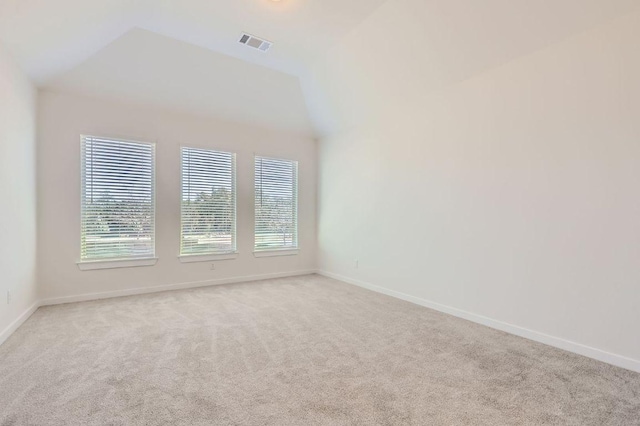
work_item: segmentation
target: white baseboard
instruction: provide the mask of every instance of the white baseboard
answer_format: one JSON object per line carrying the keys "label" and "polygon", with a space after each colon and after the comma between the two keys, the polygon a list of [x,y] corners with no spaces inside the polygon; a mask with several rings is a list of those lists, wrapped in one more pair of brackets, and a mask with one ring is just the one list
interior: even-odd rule
{"label": "white baseboard", "polygon": [[249,282],[270,279],[315,274],[316,270],[304,270],[296,271],[244,276],[209,280],[148,287],[121,290],[105,292],[93,293],[45,299],[41,300],[39,306],[46,306],[78,302],[95,300],[159,292],[202,287],[227,284]]}
{"label": "white baseboard", "polygon": [[40,306],[39,301],[36,301],[28,308],[16,319],[5,328],[0,334],[0,346],[23,324]]}
{"label": "white baseboard", "polygon": [[121,290],[108,292],[92,293],[55,298],[38,300],[0,333],[0,346],[41,306],[46,306],[85,301],[86,301],[150,293],[174,290],[194,288],[226,284],[249,282],[270,279],[315,274],[316,270],[305,270],[301,271],[295,271],[236,277],[183,283],[168,285]]}
{"label": "white baseboard", "polygon": [[640,372],[640,361],[567,340],[542,333],[437,303],[337,274],[324,271],[305,270],[228,278],[150,287],[122,290],[109,292],[93,293],[40,300],[34,303],[0,333],[0,345],[6,341],[40,306],[45,306],[126,296],[166,291],[263,280],[268,279],[307,275],[315,273],[351,284],[435,310],[535,341],[633,371]]}
{"label": "white baseboard", "polygon": [[448,314],[531,340],[581,355],[636,372],[640,372],[640,360],[637,360],[608,352],[564,339],[528,329],[469,312],[389,289],[337,274],[319,270],[318,274],[403,300]]}

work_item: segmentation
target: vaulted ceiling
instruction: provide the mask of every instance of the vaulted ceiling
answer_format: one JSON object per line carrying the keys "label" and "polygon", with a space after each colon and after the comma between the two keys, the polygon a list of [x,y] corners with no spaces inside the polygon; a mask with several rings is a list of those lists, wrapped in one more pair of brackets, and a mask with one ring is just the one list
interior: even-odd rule
{"label": "vaulted ceiling", "polygon": [[161,107],[167,106],[181,111],[273,128],[282,129],[301,135],[312,136],[313,131],[302,91],[297,77],[142,29],[132,29],[76,67],[49,80],[45,87],[51,90],[76,93],[97,97],[146,104]]}
{"label": "vaulted ceiling", "polygon": [[[215,51],[291,74],[297,74],[305,63],[324,51],[361,22],[386,0],[282,0],[277,2],[269,0],[101,0],[97,1],[77,0],[0,0],[0,38],[15,55],[32,78],[41,85],[58,74],[72,68],[133,28],[138,27]],[[237,42],[242,30],[276,43],[268,55],[248,49]]]}
{"label": "vaulted ceiling", "polygon": [[[332,91],[343,97],[353,76],[342,79],[341,73],[354,73],[366,80],[368,71],[380,63],[413,56],[416,60],[414,69],[403,69],[387,77],[397,80],[407,73],[420,75],[425,84],[415,90],[451,83],[555,43],[575,33],[638,7],[638,0],[234,0],[0,0],[0,41],[9,49],[36,84],[43,88],[128,99],[162,105],[310,134],[326,134],[328,121],[323,117],[337,109],[334,102],[323,103],[323,92]],[[274,41],[274,47],[267,53],[248,48],[236,42],[243,31]],[[311,71],[326,67],[327,57],[333,70],[329,79],[316,84]],[[330,53],[341,43],[349,44],[348,57]],[[376,36],[363,39],[351,36],[361,28]],[[359,49],[354,43],[375,44],[378,48]],[[360,50],[378,54],[358,54]]]}

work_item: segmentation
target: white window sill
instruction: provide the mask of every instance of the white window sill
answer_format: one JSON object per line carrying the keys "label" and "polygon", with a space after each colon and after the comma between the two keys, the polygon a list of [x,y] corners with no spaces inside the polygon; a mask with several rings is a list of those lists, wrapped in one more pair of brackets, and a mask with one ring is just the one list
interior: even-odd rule
{"label": "white window sill", "polygon": [[152,266],[156,264],[159,258],[142,258],[140,259],[130,259],[112,260],[90,261],[82,261],[76,263],[81,271],[104,269],[124,268],[137,267]]}
{"label": "white window sill", "polygon": [[272,249],[270,250],[258,250],[254,251],[254,257],[263,257],[284,256],[290,256],[297,255],[300,249]]}
{"label": "white window sill", "polygon": [[212,254],[200,255],[182,255],[178,256],[181,263],[185,263],[206,262],[220,260],[230,260],[238,258],[238,252],[231,252],[229,253]]}

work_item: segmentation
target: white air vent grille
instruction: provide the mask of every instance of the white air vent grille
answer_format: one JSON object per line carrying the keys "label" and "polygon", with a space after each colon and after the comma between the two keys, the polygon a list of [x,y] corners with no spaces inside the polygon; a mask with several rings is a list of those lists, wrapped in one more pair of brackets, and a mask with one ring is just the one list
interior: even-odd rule
{"label": "white air vent grille", "polygon": [[243,33],[239,39],[239,43],[240,43],[261,51],[264,52],[268,51],[271,47],[273,43],[245,33]]}

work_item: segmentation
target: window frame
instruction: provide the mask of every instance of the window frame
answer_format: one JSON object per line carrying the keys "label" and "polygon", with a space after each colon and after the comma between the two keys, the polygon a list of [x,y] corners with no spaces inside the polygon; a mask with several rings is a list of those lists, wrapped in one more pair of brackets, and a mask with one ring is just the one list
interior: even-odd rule
{"label": "window frame", "polygon": [[[156,241],[157,237],[157,147],[155,142],[150,142],[111,136],[98,136],[86,134],[80,134],[80,220],[79,259],[76,263],[79,269],[83,271],[102,269],[123,268],[149,266],[155,265],[158,262]],[[85,141],[88,139],[96,139],[114,142],[119,142],[146,145],[151,146],[151,195],[153,216],[151,229],[152,243],[152,255],[148,256],[101,258],[93,258],[82,259],[83,222],[85,206],[84,202],[84,196],[86,179],[84,171],[86,166],[84,159]]]}
{"label": "window frame", "polygon": [[[237,180],[237,153],[209,147],[181,145],[179,148],[180,168],[180,209],[179,232],[179,240],[178,257],[181,263],[187,263],[204,262],[218,260],[232,260],[238,258],[238,203]],[[184,171],[183,150],[190,149],[228,154],[232,155],[232,172],[231,177],[233,189],[233,232],[232,236],[233,250],[205,253],[184,254],[182,251],[183,247],[183,195]]]}
{"label": "window frame", "polygon": [[[299,232],[299,188],[300,184],[299,169],[299,160],[287,158],[267,156],[254,153],[253,162],[253,187],[254,191],[253,195],[254,211],[253,220],[254,218],[253,240],[254,238],[253,251],[254,257],[259,258],[277,256],[290,256],[297,255],[300,249]],[[293,195],[294,201],[293,209],[294,225],[294,234],[295,246],[267,247],[261,248],[257,246],[256,232],[257,228],[257,206],[256,202],[257,196],[256,173],[257,159],[273,160],[278,161],[289,162],[294,165]]]}

